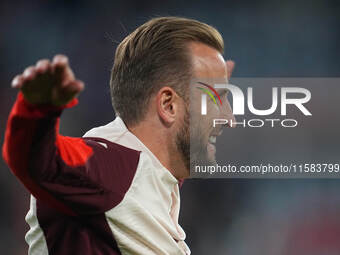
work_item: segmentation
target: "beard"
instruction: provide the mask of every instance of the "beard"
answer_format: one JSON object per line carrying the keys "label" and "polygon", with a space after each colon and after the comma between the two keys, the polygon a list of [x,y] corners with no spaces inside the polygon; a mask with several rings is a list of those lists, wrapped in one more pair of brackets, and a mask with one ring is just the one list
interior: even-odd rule
{"label": "beard", "polygon": [[176,144],[177,148],[181,155],[183,160],[184,160],[187,171],[190,173],[190,177],[193,177],[191,173],[195,173],[195,166],[204,166],[215,165],[217,164],[215,159],[209,159],[208,155],[207,146],[206,140],[205,136],[209,135],[203,133],[198,121],[193,120],[191,121],[192,125],[190,125],[190,118],[188,109],[186,106],[185,114],[181,128],[178,132],[176,136]]}

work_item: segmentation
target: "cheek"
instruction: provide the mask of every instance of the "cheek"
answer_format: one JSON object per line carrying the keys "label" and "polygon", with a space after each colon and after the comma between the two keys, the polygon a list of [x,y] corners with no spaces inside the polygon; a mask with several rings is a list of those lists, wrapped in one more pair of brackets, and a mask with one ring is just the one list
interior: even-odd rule
{"label": "cheek", "polygon": [[209,127],[213,128],[213,120],[221,118],[221,109],[220,105],[217,105],[212,103],[208,105],[208,111],[206,116],[205,117],[205,122],[206,122],[211,126]]}
{"label": "cheek", "polygon": [[200,131],[202,138],[202,140],[206,143],[208,142],[209,136],[213,129],[212,126],[213,120],[214,119],[210,117],[212,116],[205,116],[201,119],[200,124]]}
{"label": "cheek", "polygon": [[220,118],[221,112],[221,110],[218,104],[217,105],[213,103],[210,99],[210,97],[207,101],[207,113],[206,115],[202,115],[201,110],[201,103],[200,96],[201,94],[198,95],[199,100],[191,100],[190,103],[189,111],[190,119],[190,129],[192,133],[192,134],[196,134],[202,136],[203,141],[208,141],[208,137],[211,132],[213,129],[213,119],[215,119]]}

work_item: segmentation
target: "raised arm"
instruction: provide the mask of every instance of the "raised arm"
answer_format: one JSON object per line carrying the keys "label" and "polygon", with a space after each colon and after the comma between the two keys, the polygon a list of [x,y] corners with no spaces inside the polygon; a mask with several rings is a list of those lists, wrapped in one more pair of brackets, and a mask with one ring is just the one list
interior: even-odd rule
{"label": "raised arm", "polygon": [[[111,163],[117,166],[114,173],[109,172],[110,168],[100,166],[106,158],[110,158],[109,154],[117,154],[111,150],[112,146],[107,149],[99,143],[92,139],[75,138],[62,136],[58,133],[58,122],[63,109],[74,106],[77,102],[76,96],[84,89],[83,82],[76,80],[65,56],[57,55],[52,62],[45,60],[41,60],[34,66],[27,68],[22,75],[15,76],[11,86],[21,90],[13,107],[8,120],[3,148],[3,156],[14,174],[36,198],[65,213],[72,215],[87,213],[95,213],[107,210],[120,200],[124,194],[114,194],[109,185],[105,185],[110,177],[117,175],[115,179],[119,179],[120,168],[119,163]],[[135,156],[135,161],[139,160]]]}

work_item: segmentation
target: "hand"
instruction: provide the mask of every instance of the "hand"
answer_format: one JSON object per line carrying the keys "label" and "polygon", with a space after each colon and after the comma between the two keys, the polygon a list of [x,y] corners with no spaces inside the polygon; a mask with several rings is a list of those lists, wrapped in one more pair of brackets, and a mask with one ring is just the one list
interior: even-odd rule
{"label": "hand", "polygon": [[75,79],[75,77],[69,65],[67,56],[62,55],[56,55],[51,63],[48,59],[39,60],[35,66],[31,66],[25,69],[23,73],[15,77],[12,82],[12,87],[21,90],[26,100],[32,104],[37,105],[45,104],[49,105],[60,106],[65,105],[78,95],[84,88],[83,82]]}

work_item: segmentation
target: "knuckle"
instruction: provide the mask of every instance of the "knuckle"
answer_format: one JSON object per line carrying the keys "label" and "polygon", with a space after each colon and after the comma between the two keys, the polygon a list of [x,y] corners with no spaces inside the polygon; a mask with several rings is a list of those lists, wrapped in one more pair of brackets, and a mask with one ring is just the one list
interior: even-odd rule
{"label": "knuckle", "polygon": [[22,79],[21,75],[17,75],[13,78],[12,83],[12,85],[16,85],[15,86],[19,84],[22,80]]}
{"label": "knuckle", "polygon": [[53,61],[56,62],[60,62],[64,63],[68,61],[67,57],[66,56],[61,54],[57,54],[56,56],[55,54]]}
{"label": "knuckle", "polygon": [[19,81],[21,76],[22,75],[16,75],[13,79],[13,81]]}
{"label": "knuckle", "polygon": [[34,70],[35,69],[34,66],[30,66],[26,68],[23,73],[25,75],[30,75]]}
{"label": "knuckle", "polygon": [[36,65],[37,67],[44,66],[48,65],[49,64],[49,60],[47,59],[42,59],[38,61]]}

